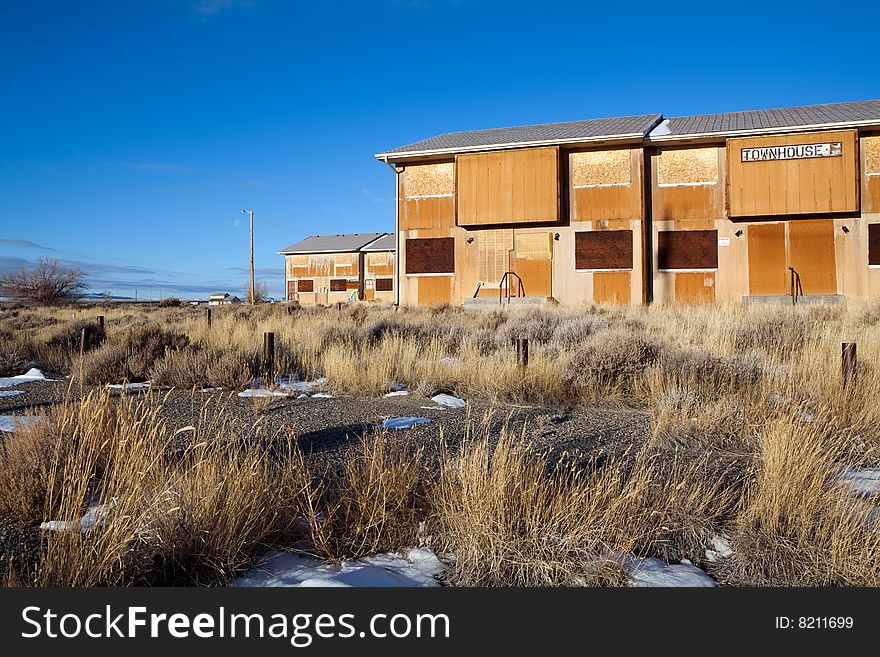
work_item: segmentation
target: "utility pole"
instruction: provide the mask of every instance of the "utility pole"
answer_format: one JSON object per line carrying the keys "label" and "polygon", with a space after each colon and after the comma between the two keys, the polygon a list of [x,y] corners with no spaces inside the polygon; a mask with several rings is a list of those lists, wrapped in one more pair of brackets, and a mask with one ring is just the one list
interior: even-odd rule
{"label": "utility pole", "polygon": [[254,269],[253,229],[253,221],[254,211],[242,209],[241,212],[249,214],[250,226],[250,302],[253,306],[255,303],[255,292]]}

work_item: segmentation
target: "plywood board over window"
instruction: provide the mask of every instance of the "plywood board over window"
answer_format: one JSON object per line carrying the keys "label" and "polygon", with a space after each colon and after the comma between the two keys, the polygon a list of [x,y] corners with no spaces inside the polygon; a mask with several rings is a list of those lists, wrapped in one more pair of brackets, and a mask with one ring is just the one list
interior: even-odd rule
{"label": "plywood board over window", "polygon": [[514,231],[510,229],[498,229],[494,230],[481,230],[476,232],[476,239],[479,256],[478,278],[486,287],[497,287],[500,283],[504,273],[510,270],[510,253],[514,245]]}
{"label": "plywood board over window", "polygon": [[577,270],[630,270],[633,265],[633,230],[616,230],[614,231],[584,231],[575,233],[575,266]]}
{"label": "plywood board over window", "polygon": [[330,279],[330,292],[345,292],[347,289],[347,279]]}
{"label": "plywood board over window", "polygon": [[866,136],[863,141],[865,152],[865,174],[872,175],[880,176],[880,135]]}
{"label": "plywood board over window", "polygon": [[297,292],[314,292],[314,281],[310,279],[300,279],[297,283]]}
{"label": "plywood board over window", "polygon": [[375,291],[393,291],[393,279],[389,278],[377,278],[375,282]]}
{"label": "plywood board over window", "polygon": [[557,147],[545,147],[457,155],[455,168],[456,221],[459,226],[479,226],[505,224],[549,223],[560,221],[559,153]]}
{"label": "plywood board over window", "polygon": [[787,135],[731,139],[727,140],[729,213],[731,217],[754,217],[840,213],[859,211],[857,130],[816,132]]}
{"label": "plywood board over window", "polygon": [[450,162],[442,163],[418,165],[410,165],[405,168],[405,197],[410,199],[415,198],[424,198],[450,196],[454,193],[454,163]]}
{"label": "plywood board over window", "polygon": [[631,182],[631,174],[632,158],[630,149],[581,152],[572,152],[569,159],[571,170],[571,180],[574,188],[617,186],[628,186]]}
{"label": "plywood board over window", "polygon": [[449,274],[454,273],[454,238],[412,238],[406,240],[406,274]]}
{"label": "plywood board over window", "polygon": [[658,270],[703,270],[718,269],[718,259],[717,230],[684,230],[680,231],[658,231]]}
{"label": "plywood board over window", "polygon": [[666,150],[660,152],[657,164],[657,181],[659,186],[685,186],[718,184],[719,176],[718,148],[713,147]]}

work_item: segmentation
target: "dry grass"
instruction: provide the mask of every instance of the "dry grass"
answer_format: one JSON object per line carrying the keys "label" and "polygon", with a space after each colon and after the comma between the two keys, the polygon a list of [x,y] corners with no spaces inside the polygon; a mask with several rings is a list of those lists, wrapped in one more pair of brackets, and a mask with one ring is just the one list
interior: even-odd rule
{"label": "dry grass", "polygon": [[[80,585],[186,581],[222,583],[267,545],[305,538],[309,551],[336,560],[414,546],[423,520],[433,548],[453,556],[448,582],[467,585],[619,584],[623,581],[617,556],[627,552],[703,564],[724,582],[749,585],[877,585],[880,542],[877,505],[854,496],[837,483],[837,467],[880,465],[880,361],[880,307],[852,304],[846,307],[765,308],[744,306],[558,309],[541,312],[471,313],[456,308],[397,310],[357,305],[341,310],[300,308],[290,316],[274,307],[221,309],[209,329],[200,314],[187,307],[153,310],[151,315],[107,308],[107,338],[88,352],[83,366],[90,381],[146,377],[173,387],[239,387],[264,368],[258,356],[263,331],[275,331],[279,372],[295,371],[303,378],[326,376],[330,388],[373,396],[397,381],[426,394],[442,390],[465,396],[531,403],[615,403],[648,409],[653,435],[642,453],[581,469],[536,458],[522,438],[476,433],[459,451],[445,453],[436,469],[383,435],[366,436],[341,473],[309,472],[293,443],[267,440],[241,446],[217,425],[193,427],[186,437],[187,450],[155,418],[155,400],[117,406],[95,395],[50,413],[46,423],[6,438],[0,458],[0,511],[24,523],[81,516],[90,500],[111,501],[110,513],[101,531],[49,533],[38,573],[29,582]],[[79,359],[61,335],[71,335],[69,310],[2,311],[0,364],[8,371],[29,360],[75,374]],[[859,370],[845,390],[840,379],[840,342],[859,343]],[[735,554],[719,563],[705,564],[704,551],[719,533],[729,537]],[[524,371],[514,361],[513,339],[530,337],[531,365]],[[274,400],[255,400],[256,412]]]}

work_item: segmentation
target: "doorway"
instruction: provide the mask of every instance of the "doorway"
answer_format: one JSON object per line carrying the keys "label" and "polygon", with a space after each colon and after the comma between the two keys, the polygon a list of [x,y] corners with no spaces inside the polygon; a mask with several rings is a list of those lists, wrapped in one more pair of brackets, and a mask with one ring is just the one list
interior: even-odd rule
{"label": "doorway", "polygon": [[836,262],[834,242],[834,220],[791,220],[785,222],[754,224],[748,225],[748,251],[749,293],[753,296],[778,296],[791,294],[789,266],[800,275],[804,295],[837,294],[836,273]]}

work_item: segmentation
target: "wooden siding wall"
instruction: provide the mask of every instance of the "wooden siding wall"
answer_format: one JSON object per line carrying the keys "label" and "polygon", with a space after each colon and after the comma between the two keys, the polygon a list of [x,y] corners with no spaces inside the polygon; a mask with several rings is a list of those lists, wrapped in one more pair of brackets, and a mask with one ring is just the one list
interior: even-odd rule
{"label": "wooden siding wall", "polygon": [[457,155],[455,164],[456,222],[459,226],[485,226],[489,225],[558,222],[560,218],[559,151],[557,147],[546,147]]}
{"label": "wooden siding wall", "polygon": [[866,135],[861,138],[861,165],[860,169],[863,173],[862,177],[861,200],[862,211],[866,213],[880,213],[880,135]]}
{"label": "wooden siding wall", "polygon": [[[728,193],[729,215],[733,217],[765,217],[769,216],[856,212],[859,208],[857,134],[855,130],[823,132],[731,139],[727,141],[728,167]],[[741,162],[741,149],[745,148],[838,142],[842,143],[842,156],[805,159]]]}

